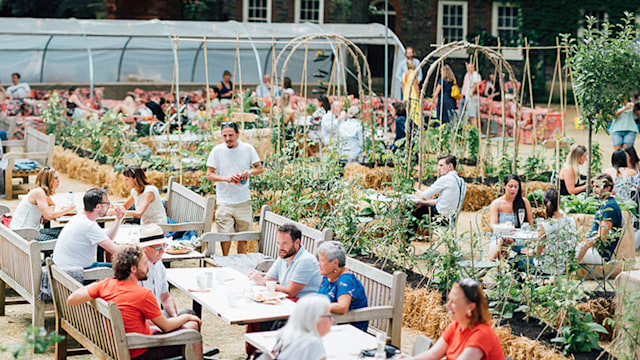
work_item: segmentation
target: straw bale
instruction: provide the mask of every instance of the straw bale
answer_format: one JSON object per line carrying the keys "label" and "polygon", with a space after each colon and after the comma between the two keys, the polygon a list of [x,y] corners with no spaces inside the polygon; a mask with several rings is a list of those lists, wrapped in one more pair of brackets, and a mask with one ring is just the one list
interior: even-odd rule
{"label": "straw bale", "polygon": [[150,137],[142,137],[137,140],[139,143],[147,146],[151,149],[153,154],[155,154],[157,149],[156,147],[156,143],[152,141]]}
{"label": "straw bale", "polygon": [[156,170],[146,171],[147,178],[150,184],[155,186],[159,189],[163,189],[164,188],[165,180],[165,173]]}
{"label": "straw bale", "polygon": [[602,325],[606,328],[608,334],[600,334],[600,341],[609,341],[612,339],[613,329],[610,324],[603,324],[605,318],[614,318],[615,312],[615,303],[612,299],[602,298],[595,298],[583,303],[581,303],[576,306],[577,310],[589,313],[593,316],[593,321]]}
{"label": "straw bale", "polygon": [[476,211],[482,208],[491,204],[491,203],[498,195],[496,192],[495,188],[480,184],[467,184],[467,192],[462,207],[462,211]]}
{"label": "straw bale", "polygon": [[371,168],[355,163],[350,163],[345,166],[345,172],[344,177],[348,179],[352,179],[365,188],[371,188],[379,190],[385,188],[382,183],[390,183],[392,180],[392,175],[393,169],[389,167],[381,167]]}
{"label": "straw bale", "polygon": [[408,286],[405,292],[404,301],[403,320],[405,325],[417,330],[422,331],[428,338],[437,339],[451,321],[442,303],[442,294],[438,291],[425,288],[413,289]]}
{"label": "straw bale", "polygon": [[563,360],[568,359],[557,351],[533,339],[523,336],[516,336],[512,333],[510,328],[507,326],[505,327],[495,327],[494,330],[500,340],[505,356],[512,359],[517,360]]}
{"label": "straw bale", "polygon": [[529,193],[538,190],[546,191],[548,189],[552,188],[553,185],[551,183],[539,181],[531,181],[527,182],[523,182],[523,196],[525,196]]}

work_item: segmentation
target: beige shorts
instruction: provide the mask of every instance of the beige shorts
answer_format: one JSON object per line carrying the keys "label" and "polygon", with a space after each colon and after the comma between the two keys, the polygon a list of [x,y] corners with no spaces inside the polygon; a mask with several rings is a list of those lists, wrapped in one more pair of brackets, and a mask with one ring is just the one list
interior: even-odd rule
{"label": "beige shorts", "polygon": [[230,233],[248,231],[253,231],[252,224],[253,218],[251,202],[248,201],[243,203],[227,205],[217,205],[215,216],[215,222],[218,233]]}

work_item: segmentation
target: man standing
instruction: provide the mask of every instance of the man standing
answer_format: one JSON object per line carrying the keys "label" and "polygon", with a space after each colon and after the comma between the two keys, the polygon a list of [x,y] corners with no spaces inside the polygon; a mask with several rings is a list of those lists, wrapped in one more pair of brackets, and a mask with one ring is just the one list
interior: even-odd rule
{"label": "man standing", "polygon": [[12,73],[12,81],[13,85],[7,88],[7,91],[11,99],[19,99],[31,97],[32,94],[30,86],[26,83],[20,83],[21,77],[19,73]]}
{"label": "man standing", "polygon": [[277,86],[273,87],[273,94],[271,94],[272,88],[271,79],[271,75],[267,74],[265,74],[263,79],[263,83],[259,84],[256,89],[256,93],[258,97],[263,98],[267,97],[269,98],[274,97],[278,97],[280,96],[278,87]]}
{"label": "man standing", "polygon": [[600,174],[593,178],[592,183],[593,191],[600,199],[605,201],[597,211],[590,231],[588,237],[578,247],[576,251],[576,257],[580,263],[591,264],[601,264],[610,261],[620,240],[620,230],[622,226],[622,215],[621,210],[615,199],[612,195],[613,185],[613,179],[607,174]]}
{"label": "man standing", "polygon": [[[403,75],[408,69],[407,62],[410,61],[414,63],[416,70],[421,62],[417,59],[413,58],[414,54],[414,51],[412,47],[407,47],[405,51],[405,59],[398,59],[398,66],[395,77],[396,79],[396,88],[400,88],[400,92],[395,96],[398,98],[403,98],[402,93],[405,89],[402,89],[402,79]],[[416,76],[418,83],[422,82],[423,76],[422,71],[419,71]]]}
{"label": "man standing", "polygon": [[[236,124],[231,121],[221,123],[221,131],[224,143],[216,145],[210,152],[207,162],[207,179],[216,183],[216,197],[217,207],[215,218],[218,233],[229,233],[247,231],[251,231],[253,218],[249,185],[249,176],[262,174],[263,170],[258,154],[253,146],[238,140],[239,132]],[[247,241],[238,241],[237,250],[238,254],[247,252]],[[229,254],[230,242],[222,242],[221,245],[224,257]]]}
{"label": "man standing", "polygon": [[84,211],[73,218],[62,230],[55,245],[52,258],[55,264],[61,266],[79,266],[85,269],[97,267],[111,267],[111,263],[100,263],[93,260],[98,245],[108,252],[113,255],[122,248],[113,242],[126,211],[121,205],[115,209],[116,222],[106,231],[99,226],[96,220],[106,215],[110,205],[107,191],[103,188],[92,188],[85,193],[83,199]]}
{"label": "man standing", "polygon": [[[152,292],[147,288],[139,286],[138,282],[147,278],[148,266],[148,260],[140,248],[136,246],[128,246],[121,251],[114,257],[114,278],[109,278],[75,290],[66,301],[71,305],[78,305],[99,297],[108,302],[114,302],[121,312],[126,333],[138,333],[148,335],[154,334],[146,320],[149,320],[161,330],[155,333],[166,333],[177,329],[181,327],[191,329],[199,330],[201,321],[197,316],[188,314],[167,318],[163,315]],[[132,359],[139,357],[146,359],[161,359],[182,355],[182,346],[165,346],[161,347],[134,349],[129,350]],[[199,359],[203,359],[202,350],[202,342],[193,344],[194,352]]]}
{"label": "man standing", "polygon": [[321,282],[321,278],[317,261],[315,256],[306,251],[301,244],[301,232],[294,224],[283,224],[278,229],[277,237],[279,257],[268,271],[266,276],[255,270],[249,272],[249,278],[260,285],[265,285],[266,281],[278,281],[275,290],[286,293],[289,297],[298,298],[311,293],[316,293],[319,288]]}
{"label": "man standing", "polygon": [[[420,221],[424,215],[429,214],[431,220],[446,225],[456,214],[463,201],[463,193],[466,188],[466,184],[463,179],[459,177],[455,169],[457,162],[456,157],[450,154],[438,157],[438,170],[441,176],[435,181],[433,185],[423,192],[417,191],[415,195],[422,200],[417,202],[417,207],[411,214]],[[418,226],[418,222],[412,222],[411,226],[415,233]],[[428,200],[436,194],[439,195],[437,199]]]}
{"label": "man standing", "polygon": [[476,70],[472,58],[470,61],[465,63],[467,71],[464,78],[461,93],[463,97],[459,107],[461,117],[467,112],[471,126],[477,126],[476,119],[479,115],[478,113],[479,103],[479,86],[482,80],[481,76]]}

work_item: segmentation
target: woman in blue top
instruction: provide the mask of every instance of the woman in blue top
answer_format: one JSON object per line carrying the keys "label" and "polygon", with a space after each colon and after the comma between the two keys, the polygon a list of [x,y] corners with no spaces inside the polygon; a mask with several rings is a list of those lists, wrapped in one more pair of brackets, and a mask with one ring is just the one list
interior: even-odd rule
{"label": "woman in blue top", "polygon": [[[367,307],[368,303],[363,286],[357,278],[345,268],[346,254],[345,250],[341,242],[337,241],[329,241],[321,244],[316,251],[320,272],[323,277],[318,293],[327,295],[332,303],[330,309],[331,313],[338,314],[344,314],[351,310]],[[368,321],[350,323],[354,326],[364,331],[368,329]]]}
{"label": "woman in blue top", "polygon": [[455,80],[455,76],[449,65],[443,65],[441,72],[441,78],[438,82],[434,90],[432,106],[436,108],[437,112],[437,118],[440,119],[441,124],[445,124],[450,122],[450,114],[456,111],[456,100],[451,97],[451,88],[456,84]]}
{"label": "woman in blue top", "polygon": [[633,102],[629,102],[623,107],[619,108],[616,112],[616,117],[614,118],[610,128],[614,149],[617,150],[623,147],[623,145],[634,145],[636,134],[639,132],[633,116]]}

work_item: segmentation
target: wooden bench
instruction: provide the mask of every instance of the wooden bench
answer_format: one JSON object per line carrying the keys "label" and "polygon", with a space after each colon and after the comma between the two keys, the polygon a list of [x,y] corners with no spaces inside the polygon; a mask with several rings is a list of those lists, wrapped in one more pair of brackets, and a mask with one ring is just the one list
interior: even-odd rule
{"label": "wooden bench", "polygon": [[209,232],[204,234],[201,239],[204,248],[205,262],[209,264],[215,265],[210,256],[215,252],[215,242],[238,241],[258,241],[258,251],[265,256],[274,259],[278,259],[277,231],[279,226],[288,223],[294,224],[302,232],[301,243],[305,250],[314,254],[319,242],[332,240],[333,232],[331,229],[318,230],[296,222],[285,217],[275,214],[268,205],[262,206],[259,227],[259,231],[250,231],[226,234]]}
{"label": "wooden bench", "polygon": [[164,232],[173,231],[187,231],[191,230],[196,231],[197,235],[200,236],[205,233],[210,232],[214,215],[215,199],[211,197],[206,198],[201,196],[182,185],[176,182],[174,177],[170,177],[169,180],[167,194],[167,200],[165,204],[167,216],[177,222],[177,224],[172,224],[160,225]]}
{"label": "wooden bench", "polygon": [[[56,316],[55,329],[58,334],[71,336],[87,350],[100,359],[119,359],[126,360],[130,359],[129,349],[145,348],[176,345],[183,345],[183,354],[186,359],[196,359],[191,343],[202,342],[201,333],[192,329],[184,329],[161,335],[144,335],[136,333],[125,333],[122,315],[115,303],[98,298],[79,305],[67,305],[67,299],[71,293],[82,285],[75,280],[69,275],[59,269],[48,258],[47,263],[51,289]],[[80,351],[67,349],[68,336],[62,342],[56,343],[55,350],[56,359],[66,359],[66,357]]]}
{"label": "wooden bench", "polygon": [[[52,250],[56,241],[39,242],[34,240],[39,234],[37,230],[32,229],[12,230],[0,223],[0,316],[4,316],[6,305],[30,303],[32,307],[32,324],[39,327],[44,325],[45,302],[38,299],[42,275],[41,251]],[[103,269],[94,269],[85,271],[85,279],[89,280],[102,278],[106,275]],[[6,300],[5,285],[13,289],[23,299]],[[111,274],[110,268],[106,273],[107,276]]]}
{"label": "wooden bench", "polygon": [[3,142],[3,145],[9,147],[17,147],[19,146],[23,148],[23,152],[13,151],[4,154],[3,159],[7,159],[6,168],[4,168],[5,199],[9,200],[13,198],[14,193],[26,193],[26,191],[17,192],[13,190],[12,178],[22,178],[24,182],[28,184],[30,175],[37,175],[41,168],[37,168],[32,170],[19,170],[15,169],[15,160],[21,158],[26,158],[31,160],[38,161],[41,166],[53,166],[53,153],[55,142],[55,137],[53,134],[47,135],[40,132],[32,127],[26,127],[24,140],[11,140]]}
{"label": "wooden bench", "polygon": [[401,348],[401,331],[403,320],[404,293],[406,282],[406,274],[397,270],[393,275],[371,266],[351,257],[347,257],[345,267],[359,279],[364,287],[368,302],[368,307],[349,311],[343,315],[333,315],[337,323],[348,323],[362,321],[369,321],[368,331],[374,334],[380,332],[386,333],[390,343],[397,347]]}

